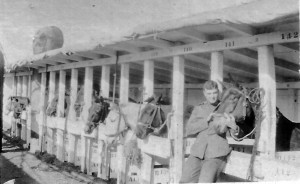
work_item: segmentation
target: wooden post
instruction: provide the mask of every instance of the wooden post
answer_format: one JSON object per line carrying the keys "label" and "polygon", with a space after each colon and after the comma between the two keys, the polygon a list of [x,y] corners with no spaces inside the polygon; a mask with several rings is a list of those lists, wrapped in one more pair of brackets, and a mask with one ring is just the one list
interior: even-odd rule
{"label": "wooden post", "polygon": [[[55,86],[56,76],[56,72],[50,72],[49,88],[49,92],[48,105],[49,105],[55,96]],[[53,129],[48,127],[48,124],[47,126],[47,151],[49,154],[53,154],[53,147],[54,141],[53,143],[54,137],[54,131]]]}
{"label": "wooden post", "polygon": [[[154,94],[154,62],[150,60],[146,60],[145,62],[144,60],[144,88],[143,101]],[[141,170],[140,183],[145,184],[152,184],[153,182],[153,176],[154,162],[153,157],[145,153],[142,153],[142,161],[143,159]]]}
{"label": "wooden post", "polygon": [[28,90],[27,95],[30,101],[30,103],[26,109],[27,111],[27,131],[26,135],[27,135],[26,139],[27,147],[31,142],[31,130],[32,116],[31,95],[31,76],[28,76]]}
{"label": "wooden post", "polygon": [[12,96],[17,96],[17,80],[18,78],[14,76],[13,77],[13,91]]}
{"label": "wooden post", "polygon": [[[27,113],[26,116],[25,117],[21,115],[21,121],[20,119],[21,125],[21,139],[24,141],[26,141],[27,126]],[[28,96],[27,92],[28,94],[28,80],[27,76],[23,76],[22,79],[22,95],[23,97],[27,97]],[[21,113],[26,113],[26,112],[27,111],[23,112]],[[26,118],[26,119],[22,119],[25,118]]]}
{"label": "wooden post", "polygon": [[144,88],[143,101],[154,94],[154,62],[151,60],[147,60],[145,61],[144,62]]}
{"label": "wooden post", "polygon": [[184,106],[183,108],[184,102],[184,64],[185,62],[183,57],[181,56],[174,56],[173,61],[173,93],[172,98],[174,114],[172,120],[172,129],[173,135],[172,140],[172,146],[174,149],[174,154],[172,159],[171,157],[170,166],[170,183],[178,183],[180,179],[182,173],[184,157],[183,136],[183,118]]}
{"label": "wooden post", "polygon": [[223,52],[219,51],[217,52],[212,52],[211,55],[211,80],[218,82],[218,86],[220,92],[222,92],[222,86],[219,82],[223,82],[223,61],[224,59]]}
{"label": "wooden post", "polygon": [[[17,96],[22,96],[22,76],[18,76],[20,77],[17,77]],[[21,119],[15,119],[16,125],[16,132],[15,130],[16,134],[16,138],[17,137],[21,138],[21,125],[22,127],[21,123]]]}
{"label": "wooden post", "polygon": [[122,64],[121,66],[121,70],[120,87],[120,104],[124,104],[128,103],[129,87],[129,64]]}
{"label": "wooden post", "polygon": [[[13,112],[9,113],[11,114],[10,118],[11,124],[11,136],[16,136],[16,128],[17,126],[16,121],[13,116]],[[13,95],[11,96],[16,96],[17,94],[17,77],[13,77],[13,89],[12,93]]]}
{"label": "wooden post", "polygon": [[41,75],[41,88],[40,105],[40,109],[39,126],[39,151],[44,151],[44,144],[45,140],[44,133],[44,126],[46,123],[45,105],[46,99],[46,89],[47,73],[45,72],[44,71]]}
{"label": "wooden post", "polygon": [[[86,67],[85,70],[84,89],[84,101],[85,103],[83,108],[82,117],[83,122],[84,122],[82,126],[82,131],[84,131],[84,127],[87,120],[88,114],[88,109],[90,108],[92,101],[93,83],[93,68],[91,67]],[[82,132],[81,139],[81,170],[83,173],[86,168],[86,163],[90,161],[88,160],[87,159],[87,149],[92,149],[87,147],[88,146],[86,138],[84,135],[84,132]]]}
{"label": "wooden post", "polygon": [[20,77],[17,77],[17,96],[22,96],[22,76],[18,76]]}
{"label": "wooden post", "polygon": [[[59,93],[57,109],[57,117],[63,118],[65,114],[65,108],[64,110],[65,102],[66,78],[66,71],[62,70],[60,70],[59,81]],[[63,161],[64,161],[64,155],[65,157],[64,150],[64,130],[58,128],[57,131],[57,150],[56,148],[57,153],[56,153],[58,160]],[[62,121],[58,123],[66,123],[66,121]],[[65,126],[59,126],[64,128],[67,126],[63,125]]]}
{"label": "wooden post", "polygon": [[265,93],[263,97],[261,102],[263,114],[263,120],[261,124],[261,130],[258,150],[271,157],[275,157],[276,127],[276,90],[275,67],[274,60],[273,47],[271,46],[262,46],[258,48],[258,57],[259,79],[259,84],[260,88],[263,88]]}
{"label": "wooden post", "polygon": [[[124,155],[124,146],[122,143],[117,146],[117,158],[118,162],[117,175],[117,184],[125,184],[126,182],[126,176],[127,172],[126,169],[127,165],[126,158]],[[120,89],[120,104],[125,104],[128,102],[129,86],[129,64],[122,64],[121,66],[121,70]]]}
{"label": "wooden post", "polygon": [[[99,132],[98,139],[98,154],[99,158],[98,163],[98,177],[100,177],[107,180],[109,176],[109,168],[110,164],[108,163],[110,155],[108,153],[108,145],[105,145],[104,140],[99,139],[104,136],[99,135],[104,131],[100,131],[99,129],[98,134]],[[101,86],[101,94],[102,96],[107,98],[109,97],[110,83],[110,66],[108,65],[104,65],[106,66],[102,66]]]}
{"label": "wooden post", "polygon": [[[71,123],[76,120],[76,114],[74,109],[74,105],[76,100],[77,95],[78,83],[78,69],[72,69],[71,74],[71,88],[70,101],[70,105],[68,119],[72,120],[70,121],[67,122],[70,123]],[[76,140],[75,135],[74,135],[70,133],[68,135],[69,140],[68,147],[68,162],[73,163],[75,163],[76,143],[75,145]]]}
{"label": "wooden post", "polygon": [[103,67],[102,65],[102,69],[101,84],[101,90],[102,96],[107,98],[109,97],[110,81],[110,66],[108,65],[104,65]]}

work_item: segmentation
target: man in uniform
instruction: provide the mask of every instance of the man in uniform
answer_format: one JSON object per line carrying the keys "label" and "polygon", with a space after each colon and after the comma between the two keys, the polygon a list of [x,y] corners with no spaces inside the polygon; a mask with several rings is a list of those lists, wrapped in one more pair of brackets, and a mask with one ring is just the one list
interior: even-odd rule
{"label": "man in uniform", "polygon": [[186,130],[187,136],[195,136],[197,137],[195,142],[191,148],[190,155],[186,161],[184,165],[183,171],[180,183],[195,183],[200,182],[209,183],[216,182],[218,175],[220,174],[226,163],[226,158],[231,151],[229,147],[228,142],[226,138],[226,133],[229,129],[232,134],[236,135],[239,131],[239,127],[236,125],[234,117],[231,115],[226,114],[220,121],[208,121],[211,119],[211,115],[219,103],[219,92],[217,83],[214,81],[208,81],[204,83],[203,91],[206,101],[201,104],[194,109],[188,121]]}

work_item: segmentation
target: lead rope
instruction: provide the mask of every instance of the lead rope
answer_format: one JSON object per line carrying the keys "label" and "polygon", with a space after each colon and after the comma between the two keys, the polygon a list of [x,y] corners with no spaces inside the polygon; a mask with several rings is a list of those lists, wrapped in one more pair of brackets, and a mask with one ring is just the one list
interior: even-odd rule
{"label": "lead rope", "polygon": [[[254,116],[258,118],[255,119],[257,123],[255,128],[258,127],[256,130],[255,141],[253,146],[252,151],[249,168],[248,167],[247,175],[247,179],[251,181],[255,180],[254,179],[254,163],[257,152],[258,145],[258,141],[260,137],[261,128],[262,116],[261,100],[261,96],[264,96],[265,91],[261,88],[257,89],[254,89],[250,91],[249,96],[250,97],[254,98],[253,99],[249,98],[249,100],[251,103],[250,99],[256,104],[256,113],[258,109],[258,111],[257,116]],[[253,94],[253,95],[250,94],[254,93]]]}

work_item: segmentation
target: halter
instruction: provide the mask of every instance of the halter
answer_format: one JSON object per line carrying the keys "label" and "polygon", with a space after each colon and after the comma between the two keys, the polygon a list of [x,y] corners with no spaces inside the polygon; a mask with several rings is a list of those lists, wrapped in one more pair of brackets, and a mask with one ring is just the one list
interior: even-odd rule
{"label": "halter", "polygon": [[[137,124],[145,127],[154,131],[157,129],[160,130],[163,125],[165,125],[167,121],[166,120],[163,124],[162,122],[161,115],[160,110],[161,112],[161,107],[160,105],[156,105],[150,104],[148,105],[155,106],[155,109],[152,115],[147,119],[146,123],[137,122],[139,123]],[[155,117],[158,113],[159,118],[160,116],[159,123],[160,125],[161,123],[161,126],[157,128],[152,126],[153,121]]]}

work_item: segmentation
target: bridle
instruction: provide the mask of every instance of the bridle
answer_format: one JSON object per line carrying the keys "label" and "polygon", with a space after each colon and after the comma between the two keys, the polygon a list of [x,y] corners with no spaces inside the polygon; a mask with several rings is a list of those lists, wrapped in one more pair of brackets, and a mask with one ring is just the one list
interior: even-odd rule
{"label": "bridle", "polygon": [[[156,105],[149,103],[146,105],[150,105],[155,108],[154,111],[151,116],[147,119],[145,123],[140,122],[140,121],[138,121],[138,125],[142,126],[148,129],[150,129],[154,131],[160,130],[167,122],[168,121],[163,122],[161,114],[161,107],[160,105]],[[159,119],[159,125],[161,126],[157,127],[153,127],[153,121],[156,115],[158,115]],[[142,115],[141,116],[140,114],[139,119],[140,120],[140,119]]]}

